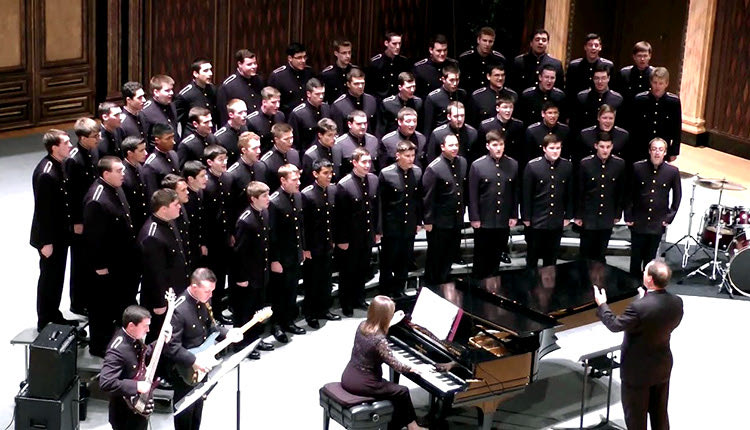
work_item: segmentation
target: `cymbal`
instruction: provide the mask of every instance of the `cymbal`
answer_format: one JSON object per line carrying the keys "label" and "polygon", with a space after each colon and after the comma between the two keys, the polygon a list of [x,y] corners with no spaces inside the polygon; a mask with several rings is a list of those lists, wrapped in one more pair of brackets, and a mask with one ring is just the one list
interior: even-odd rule
{"label": "cymbal", "polygon": [[746,187],[738,183],[729,181],[725,179],[700,178],[696,180],[699,185],[705,188],[716,190],[741,191],[746,190]]}
{"label": "cymbal", "polygon": [[684,171],[680,170],[679,172],[681,179],[690,179],[698,176],[697,174]]}

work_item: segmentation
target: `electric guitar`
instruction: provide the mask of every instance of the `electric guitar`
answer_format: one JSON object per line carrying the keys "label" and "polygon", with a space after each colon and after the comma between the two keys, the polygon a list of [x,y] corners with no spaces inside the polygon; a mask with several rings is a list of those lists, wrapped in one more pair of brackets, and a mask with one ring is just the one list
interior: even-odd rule
{"label": "electric guitar", "polygon": [[128,407],[134,412],[140,415],[148,417],[153,410],[153,395],[154,389],[159,385],[159,379],[155,377],[156,368],[165,342],[165,333],[175,308],[185,300],[185,297],[176,298],[174,292],[171,287],[165,294],[168,309],[166,313],[165,320],[160,333],[148,366],[145,365],[145,351],[141,356],[138,368],[134,379],[137,381],[145,381],[151,383],[151,388],[145,393],[140,393],[133,396],[123,396]]}
{"label": "electric guitar", "polygon": [[[221,363],[221,359],[216,359],[216,355],[227,347],[232,341],[226,338],[220,342],[216,343],[216,340],[220,334],[217,330],[209,335],[205,341],[200,345],[187,350],[196,356],[196,361],[204,365],[210,369]],[[204,379],[208,372],[196,370],[191,366],[176,366],[177,373],[179,374],[185,383],[192,386],[196,385]],[[239,328],[242,334],[255,325],[264,321],[272,315],[271,307],[265,307],[255,313],[252,319]]]}

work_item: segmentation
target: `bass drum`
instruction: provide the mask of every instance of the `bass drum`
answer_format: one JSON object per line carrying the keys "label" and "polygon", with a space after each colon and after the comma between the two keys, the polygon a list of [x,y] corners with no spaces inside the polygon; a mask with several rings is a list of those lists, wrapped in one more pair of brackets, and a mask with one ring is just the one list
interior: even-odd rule
{"label": "bass drum", "polygon": [[727,276],[730,283],[740,294],[750,297],[750,243],[748,235],[749,230],[745,230],[736,235],[730,247],[730,255],[732,255],[729,265]]}

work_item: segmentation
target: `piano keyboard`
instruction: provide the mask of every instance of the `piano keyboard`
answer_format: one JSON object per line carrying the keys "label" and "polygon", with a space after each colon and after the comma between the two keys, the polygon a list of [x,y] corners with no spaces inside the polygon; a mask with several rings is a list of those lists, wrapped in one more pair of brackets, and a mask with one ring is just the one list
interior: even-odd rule
{"label": "piano keyboard", "polygon": [[[440,372],[435,369],[433,362],[420,354],[405,349],[389,341],[390,348],[395,359],[401,363],[418,370],[421,372],[418,376],[436,389],[443,393],[450,393],[460,391],[465,387],[466,383],[456,376],[448,372]],[[404,375],[411,379],[411,375]]]}

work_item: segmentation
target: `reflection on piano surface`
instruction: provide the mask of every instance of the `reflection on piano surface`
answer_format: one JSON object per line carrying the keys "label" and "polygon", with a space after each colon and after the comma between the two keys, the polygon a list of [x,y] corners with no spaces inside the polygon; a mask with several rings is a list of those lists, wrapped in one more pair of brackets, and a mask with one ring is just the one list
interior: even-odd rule
{"label": "reflection on piano surface", "polygon": [[[398,359],[421,369],[422,373],[405,375],[430,393],[432,400],[430,417],[441,420],[455,407],[475,407],[480,409],[480,428],[491,429],[493,414],[501,402],[518,393],[536,379],[539,359],[556,348],[554,331],[569,329],[596,321],[595,306],[591,285],[595,284],[605,289],[611,306],[621,311],[637,294],[638,280],[622,270],[595,261],[575,261],[554,266],[503,271],[496,276],[481,280],[465,278],[446,284],[423,287],[459,308],[452,330],[446,338],[438,338],[410,318],[418,298],[408,297],[396,300],[396,307],[408,313],[405,320],[389,329],[388,339],[394,354]],[[449,372],[442,373],[431,370],[436,363],[451,363]],[[399,375],[392,372],[392,380],[397,380]]]}

